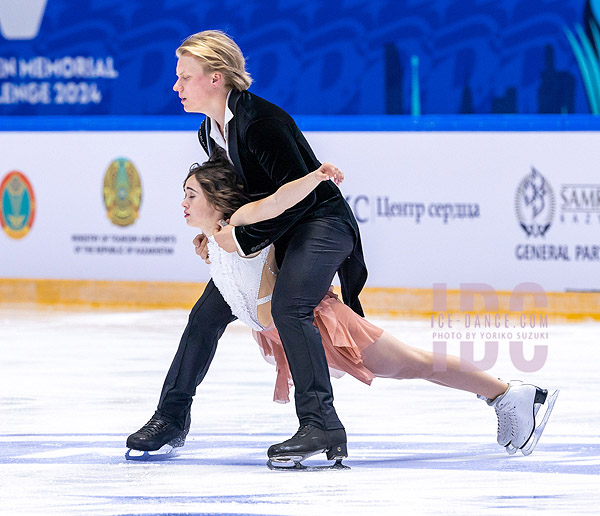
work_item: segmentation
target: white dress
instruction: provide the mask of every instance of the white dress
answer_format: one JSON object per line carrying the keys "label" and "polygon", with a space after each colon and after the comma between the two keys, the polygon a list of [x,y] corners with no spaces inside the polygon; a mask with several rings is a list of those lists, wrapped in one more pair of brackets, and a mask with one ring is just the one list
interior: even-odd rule
{"label": "white dress", "polygon": [[271,301],[271,295],[259,299],[258,297],[263,268],[271,247],[264,248],[258,255],[248,258],[240,256],[237,252],[228,253],[217,244],[213,236],[209,236],[207,245],[210,259],[210,271],[213,281],[235,316],[254,330],[261,331],[265,329],[259,322],[257,312],[258,305]]}
{"label": "white dress", "polygon": [[[271,300],[271,295],[258,299],[263,270],[271,246],[265,248],[257,255],[250,258],[242,257],[236,252],[228,253],[217,245],[212,235],[207,242],[210,260],[210,270],[213,281],[235,316],[253,329],[253,335],[261,350],[263,357],[270,363],[276,366],[277,374],[274,396],[274,402],[288,402],[290,389],[293,385],[289,367],[279,333],[272,323],[267,329],[259,323],[257,313],[258,306]],[[339,378],[345,372],[370,385],[374,374],[365,367],[362,361],[361,352],[382,336],[383,331],[354,312],[337,298],[331,289],[314,310],[314,325],[320,333],[331,375]]]}

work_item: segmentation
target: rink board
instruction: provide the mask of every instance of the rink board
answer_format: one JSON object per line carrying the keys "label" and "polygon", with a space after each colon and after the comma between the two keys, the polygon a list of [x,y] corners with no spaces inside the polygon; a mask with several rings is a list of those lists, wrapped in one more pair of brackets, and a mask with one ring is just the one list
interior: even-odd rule
{"label": "rink board", "polygon": [[[305,133],[320,159],[337,164],[347,175],[342,190],[359,220],[369,275],[367,287],[388,293],[397,288],[431,295],[432,288],[441,286],[449,291],[479,290],[509,293],[528,285],[536,292],[591,292],[600,290],[600,180],[596,169],[600,160],[599,131],[499,131],[447,130],[425,131],[360,130],[326,131],[310,130]],[[62,281],[72,285],[106,282],[153,282],[179,284],[207,282],[209,270],[194,254],[191,242],[197,231],[185,225],[181,205],[183,180],[191,163],[206,160],[193,130],[147,131],[77,130],[43,131],[16,130],[0,133],[3,151],[0,160],[0,182],[15,171],[27,179],[35,212],[29,228],[16,237],[5,222],[0,233],[2,302],[18,301],[32,280]],[[140,195],[129,225],[118,225],[111,220],[105,194],[109,167],[118,159],[133,166],[139,178]],[[2,213],[14,216],[25,211],[15,193],[2,196]]]}
{"label": "rink board", "polygon": [[[491,314],[492,319],[507,314],[516,314],[519,318],[524,317],[526,327],[530,326],[529,318],[549,317],[554,321],[600,320],[600,294],[595,292],[544,292],[543,295],[510,291],[494,291],[491,297],[488,293],[456,289],[441,291],[430,289],[365,287],[361,293],[360,299],[366,315],[388,318],[402,317],[437,318],[441,314],[459,314],[462,318],[470,314]],[[28,305],[91,308],[105,308],[121,310],[191,308],[204,290],[206,283],[130,281],[75,280],[0,279],[0,306]],[[341,298],[339,285],[333,288]]]}

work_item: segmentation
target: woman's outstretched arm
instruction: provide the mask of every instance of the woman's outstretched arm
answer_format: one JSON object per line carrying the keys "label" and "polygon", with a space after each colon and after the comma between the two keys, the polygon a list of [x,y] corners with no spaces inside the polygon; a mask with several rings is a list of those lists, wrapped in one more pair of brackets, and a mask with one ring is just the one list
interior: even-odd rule
{"label": "woman's outstretched arm", "polygon": [[276,217],[299,202],[311,192],[323,181],[331,179],[338,185],[343,181],[344,177],[343,173],[333,165],[329,163],[324,163],[316,170],[299,179],[290,182],[283,185],[273,194],[263,199],[249,203],[241,207],[231,216],[230,225],[239,226],[251,224]]}

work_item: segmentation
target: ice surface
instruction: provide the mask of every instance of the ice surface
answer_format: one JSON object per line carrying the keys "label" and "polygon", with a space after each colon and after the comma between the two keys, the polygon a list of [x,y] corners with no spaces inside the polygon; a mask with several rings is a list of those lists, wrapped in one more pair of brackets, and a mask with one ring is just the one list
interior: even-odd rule
{"label": "ice surface", "polygon": [[[599,324],[549,324],[548,358],[542,370],[525,374],[510,361],[507,343],[500,343],[499,359],[490,372],[505,379],[520,378],[561,392],[545,432],[532,456],[509,456],[495,443],[495,412],[473,395],[418,381],[375,380],[370,388],[347,376],[333,381],[337,409],[349,435],[349,471],[274,472],[265,467],[267,447],[294,434],[297,424],[293,404],[273,404],[274,369],[262,359],[249,331],[239,323],[232,324],[222,339],[211,368],[194,401],[191,431],[185,446],[171,459],[146,464],[124,460],[126,436],[144,424],[154,411],[162,384],[187,319],[185,311],[111,312],[1,308],[0,313],[0,515],[162,515],[173,514],[266,515],[467,515],[576,514],[599,514],[600,423]],[[379,325],[410,344],[430,349],[433,335],[427,321],[378,321]]]}

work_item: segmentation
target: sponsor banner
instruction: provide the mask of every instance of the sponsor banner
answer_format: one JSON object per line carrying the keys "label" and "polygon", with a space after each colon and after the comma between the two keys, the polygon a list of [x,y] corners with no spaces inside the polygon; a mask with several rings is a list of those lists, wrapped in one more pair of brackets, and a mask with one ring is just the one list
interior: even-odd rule
{"label": "sponsor banner", "polygon": [[369,274],[369,286],[430,288],[434,284],[443,284],[452,289],[464,284],[477,284],[490,290],[512,291],[516,286],[526,283],[539,285],[547,291],[600,290],[600,181],[597,170],[600,154],[597,132],[428,132],[332,133],[310,135],[318,156],[336,163],[347,174],[342,189],[360,222]]}
{"label": "sponsor banner", "polygon": [[[341,188],[359,222],[369,273],[368,287],[432,288],[434,284],[452,290],[466,284],[479,286],[480,291],[510,291],[520,285],[531,284],[547,291],[600,289],[600,182],[596,169],[600,159],[597,132],[307,132],[307,136],[321,160],[333,162],[344,171],[346,179]],[[1,276],[11,278],[88,279],[167,281],[207,281],[209,268],[194,254],[192,240],[197,231],[187,226],[182,216],[182,184],[191,163],[205,160],[194,131],[108,132],[0,132],[3,152],[0,158]]]}
{"label": "sponsor banner", "polygon": [[223,29],[235,38],[247,59],[248,70],[255,80],[253,91],[296,114],[323,115],[416,114],[598,113],[597,32],[600,19],[598,2],[589,0],[544,1],[539,8],[528,8],[525,0],[511,2],[427,0],[405,2],[385,0],[326,1],[320,0],[156,0],[134,1],[0,0],[0,115],[184,115],[179,101],[171,89],[175,80],[175,50],[187,36],[205,29]]}
{"label": "sponsor banner", "polygon": [[[0,182],[3,186],[0,208],[4,232],[0,233],[1,277],[16,278],[180,281],[207,281],[209,268],[195,255],[192,240],[198,231],[187,226],[183,217],[183,182],[191,163],[206,160],[193,131],[187,132],[120,132],[0,133],[3,151],[0,161]],[[27,202],[32,209],[35,197],[35,222],[31,213],[27,222],[28,232],[17,239],[12,233],[20,228],[9,222],[27,214]],[[11,189],[4,184],[19,187]]]}

